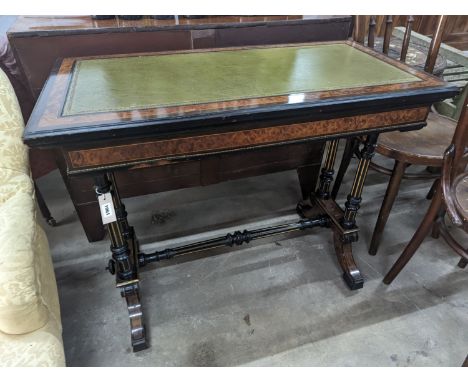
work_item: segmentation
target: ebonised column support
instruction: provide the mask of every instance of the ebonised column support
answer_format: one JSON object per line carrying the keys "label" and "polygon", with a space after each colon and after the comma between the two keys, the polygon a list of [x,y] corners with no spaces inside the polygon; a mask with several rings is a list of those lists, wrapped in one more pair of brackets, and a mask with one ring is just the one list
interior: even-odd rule
{"label": "ebonised column support", "polygon": [[[339,140],[329,141],[327,155],[322,170],[321,181],[317,193],[317,198],[316,202],[321,210],[332,217],[333,224],[331,225],[333,233],[335,251],[340,265],[343,271],[343,279],[351,290],[362,288],[364,280],[354,260],[352,252],[352,242],[357,241],[358,237],[358,231],[352,227],[347,227],[342,224],[345,215],[341,209],[336,204],[334,200],[330,199],[331,195],[329,190],[333,180],[334,170],[334,166],[336,158],[338,145]],[[351,228],[351,232],[346,230]]]}
{"label": "ebonised column support", "polygon": [[139,246],[133,227],[129,225],[127,218],[127,213],[124,205],[121,200],[114,174],[112,173],[108,173],[107,176],[109,180],[112,185],[113,193],[113,198],[117,220],[122,228],[122,234],[124,238],[127,242],[127,244],[131,251],[133,264],[138,264],[138,260]]}
{"label": "ebonised column support", "polygon": [[333,232],[334,244],[336,254],[340,265],[343,271],[343,277],[349,288],[353,290],[362,288],[364,283],[364,279],[353,257],[352,248],[352,243],[358,241],[358,229],[355,223],[356,214],[360,206],[363,188],[370,162],[373,157],[378,135],[373,133],[367,137],[359,156],[360,159],[350,194],[348,196],[344,211],[340,208],[330,194],[330,186],[333,180],[333,169],[336,156],[338,141],[330,141],[321,173],[319,186],[316,192],[311,198],[311,206],[306,206],[302,204],[298,204],[297,211],[301,216],[306,217],[310,214],[318,212],[327,215],[330,220],[330,226]]}
{"label": "ebonised column support", "polygon": [[124,206],[121,201],[113,173],[106,173],[95,177],[95,190],[98,197],[103,194],[110,193],[115,210],[116,220],[107,224],[111,243],[112,260],[110,259],[107,268],[111,274],[115,274],[116,278],[116,286],[120,288],[121,296],[126,299],[131,329],[131,341],[132,347],[135,352],[147,348],[147,344],[142,310],[139,292],[138,265],[138,244],[135,237],[133,227],[129,226],[127,219],[127,214]]}
{"label": "ebonised column support", "polygon": [[361,154],[350,194],[347,196],[347,200],[345,204],[345,209],[342,224],[345,229],[350,229],[356,227],[355,221],[356,215],[362,200],[361,196],[371,160],[375,154],[375,150],[378,134],[369,134],[360,153]]}
{"label": "ebonised column support", "polygon": [[350,193],[347,198],[344,211],[340,223],[341,227],[335,227],[334,232],[334,236],[335,250],[340,264],[344,270],[343,277],[345,281],[351,289],[358,289],[363,287],[364,279],[356,264],[352,255],[352,243],[358,241],[358,229],[356,225],[356,216],[362,200],[361,196],[371,160],[374,155],[378,134],[369,134],[359,155],[359,161],[355,176]]}
{"label": "ebonised column support", "polygon": [[334,170],[334,166],[336,158],[339,140],[333,140],[328,142],[328,144],[325,161],[323,166],[321,170],[320,181],[319,186],[317,190],[317,196],[323,199],[327,199],[330,198],[330,187],[333,180]]}
{"label": "ebonised column support", "polygon": [[353,137],[351,138],[347,138],[340,166],[333,185],[333,189],[331,195],[334,200],[338,195],[342,182],[347,171],[350,163],[353,156],[356,152],[359,146],[360,140],[358,137]]}

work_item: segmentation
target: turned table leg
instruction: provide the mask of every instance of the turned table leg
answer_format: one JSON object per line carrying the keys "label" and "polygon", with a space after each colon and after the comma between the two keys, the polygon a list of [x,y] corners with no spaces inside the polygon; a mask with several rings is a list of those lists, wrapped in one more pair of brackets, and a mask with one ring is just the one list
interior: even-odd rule
{"label": "turned table leg", "polygon": [[355,137],[346,139],[346,144],[338,172],[334,182],[333,189],[331,195],[333,199],[336,199],[342,183],[344,177],[347,171],[352,158],[359,145],[359,138]]}
{"label": "turned table leg", "polygon": [[378,134],[372,134],[367,136],[363,149],[361,151],[361,155],[351,190],[350,194],[347,196],[347,200],[345,204],[345,209],[342,224],[344,228],[352,228],[356,226],[355,221],[356,215],[362,201],[361,197],[365,181],[370,163],[375,153],[375,150]]}
{"label": "turned table leg", "polygon": [[147,344],[142,310],[139,293],[138,264],[138,243],[135,237],[133,227],[129,226],[127,219],[127,214],[120,198],[113,173],[109,173],[95,177],[95,187],[96,193],[100,202],[100,208],[111,212],[110,215],[112,218],[112,208],[108,209],[109,205],[113,206],[115,215],[113,220],[105,222],[108,229],[111,242],[112,259],[109,260],[108,269],[111,274],[115,274],[116,278],[116,286],[120,289],[122,297],[125,297],[127,304],[131,328],[131,342],[133,351],[138,351],[147,348]]}
{"label": "turned table leg", "polygon": [[[333,231],[335,251],[340,265],[343,271],[343,277],[349,288],[353,290],[358,289],[363,287],[363,278],[354,260],[352,253],[352,242],[357,241],[357,229],[354,224],[350,224],[346,225],[345,222],[354,221],[354,215],[346,215],[331,197],[330,188],[333,179],[334,169],[333,171],[338,145],[338,140],[329,142],[323,168],[321,169],[320,183],[313,200],[311,202],[316,205],[331,218],[331,227]],[[358,170],[357,180],[366,175]],[[359,187],[355,178],[355,184],[353,184],[353,190]],[[352,197],[358,197],[357,192],[351,193]],[[347,206],[347,211],[351,210],[351,206]],[[360,164],[359,168],[363,167]]]}
{"label": "turned table leg", "polygon": [[[341,221],[341,229],[334,227],[334,239],[336,255],[343,270],[343,277],[350,289],[358,289],[363,287],[364,279],[355,262],[352,253],[352,243],[358,241],[358,233],[356,225],[356,215],[361,203],[361,197],[365,181],[370,163],[375,151],[378,134],[372,134],[368,136],[360,153],[360,158],[350,193],[347,197],[343,214]],[[354,229],[355,231],[347,232]]]}
{"label": "turned table leg", "polygon": [[361,197],[370,162],[374,154],[378,134],[369,134],[359,156],[360,159],[350,194],[348,195],[344,210],[339,207],[330,192],[331,183],[333,182],[334,166],[338,144],[338,140],[329,142],[325,159],[321,172],[319,185],[317,190],[311,197],[311,207],[299,202],[296,211],[303,217],[307,217],[318,210],[318,212],[329,218],[329,225],[333,232],[335,251],[340,265],[343,271],[343,278],[350,289],[355,290],[363,287],[364,280],[354,260],[352,252],[352,243],[358,241],[358,228],[355,223],[356,215],[361,203]]}
{"label": "turned table leg", "polygon": [[320,181],[316,194],[319,198],[326,199],[330,198],[330,187],[333,180],[334,170],[334,165],[336,158],[339,140],[328,141],[328,144],[325,161],[321,170]]}

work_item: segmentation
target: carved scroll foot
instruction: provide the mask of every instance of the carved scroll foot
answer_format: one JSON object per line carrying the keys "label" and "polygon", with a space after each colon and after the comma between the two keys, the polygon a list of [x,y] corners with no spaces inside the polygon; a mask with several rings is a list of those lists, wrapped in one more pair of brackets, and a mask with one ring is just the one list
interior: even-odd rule
{"label": "carved scroll foot", "polygon": [[344,241],[342,235],[335,231],[334,234],[334,244],[337,257],[341,267],[343,271],[343,276],[344,280],[350,289],[353,290],[363,288],[364,283],[364,279],[354,260],[352,252],[352,243]]}
{"label": "carved scroll foot", "polygon": [[309,218],[311,215],[312,209],[313,209],[311,205],[309,204],[307,204],[302,201],[301,201],[297,203],[296,208],[296,213],[302,218]]}
{"label": "carved scroll foot", "polygon": [[463,269],[467,266],[468,262],[468,260],[464,258],[461,258],[458,264],[458,268],[459,267]]}
{"label": "carved scroll foot", "polygon": [[354,227],[350,229],[344,229],[340,223],[343,218],[343,211],[333,199],[324,200],[319,198],[314,198],[315,207],[322,213],[327,215],[330,219],[330,223],[333,233],[335,250],[338,261],[343,271],[343,277],[348,287],[352,290],[363,288],[364,280],[354,260],[352,252],[352,243],[358,241],[358,228]]}
{"label": "carved scroll foot", "polygon": [[55,218],[51,217],[46,220],[46,221],[48,225],[53,227],[57,226],[57,222],[56,222]]}
{"label": "carved scroll foot", "polygon": [[126,299],[130,321],[131,333],[131,342],[134,353],[148,348],[148,345],[146,337],[146,333],[144,324],[142,308],[139,295],[138,287],[138,283],[136,283],[125,287],[122,287],[121,294]]}

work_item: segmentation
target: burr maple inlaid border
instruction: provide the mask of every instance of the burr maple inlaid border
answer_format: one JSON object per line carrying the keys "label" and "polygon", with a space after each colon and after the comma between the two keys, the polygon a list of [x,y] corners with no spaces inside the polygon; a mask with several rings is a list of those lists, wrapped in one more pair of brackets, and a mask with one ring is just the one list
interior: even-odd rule
{"label": "burr maple inlaid border", "polygon": [[219,152],[255,146],[257,147],[282,142],[287,142],[348,132],[361,131],[365,134],[365,130],[386,126],[394,126],[424,121],[428,112],[427,106],[418,108],[348,117],[294,124],[260,128],[239,131],[218,133],[169,139],[164,139],[128,144],[67,151],[71,167],[76,169],[100,166],[110,166],[121,163],[132,163],[154,159],[168,158],[176,156],[193,155],[214,152]]}

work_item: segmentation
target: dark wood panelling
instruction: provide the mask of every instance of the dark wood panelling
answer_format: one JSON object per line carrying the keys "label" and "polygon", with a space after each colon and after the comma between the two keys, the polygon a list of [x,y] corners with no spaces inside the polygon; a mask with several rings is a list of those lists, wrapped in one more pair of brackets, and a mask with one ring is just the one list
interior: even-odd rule
{"label": "dark wood panelling", "polygon": [[335,21],[331,28],[324,29],[322,24],[298,25],[291,25],[287,26],[283,25],[269,25],[252,27],[248,27],[240,29],[215,29],[215,47],[220,47],[267,44],[311,42],[329,40],[340,40],[340,36],[348,36],[350,26],[348,22],[344,21]]}
{"label": "dark wood panelling", "polygon": [[[461,50],[468,50],[468,15],[450,15],[448,19],[442,38],[442,42]],[[414,16],[413,31],[430,37],[436,28],[437,20],[438,16],[433,15]],[[381,15],[376,16],[376,32],[378,36],[383,37],[385,30],[385,16]],[[393,27],[405,26],[407,18],[406,14],[405,15],[393,16]],[[368,30],[368,24],[370,16],[358,16],[365,18],[362,30],[357,32],[362,40],[362,36],[367,36]]]}
{"label": "dark wood panelling", "polygon": [[10,30],[10,34],[23,36],[51,35],[92,34],[103,33],[126,32],[152,31],[168,29],[189,30],[216,28],[238,28],[263,25],[282,25],[335,22],[344,21],[350,22],[350,16],[329,16],[325,15],[315,16],[287,15],[271,15],[249,16],[236,15],[220,16],[215,15],[198,18],[186,18],[182,16],[175,18],[163,20],[159,20],[149,17],[144,17],[138,20],[123,20],[119,18],[104,20],[96,20],[89,16],[19,16],[15,23]]}

